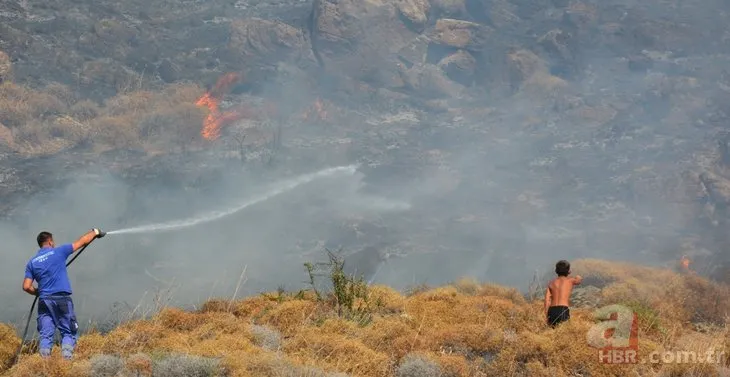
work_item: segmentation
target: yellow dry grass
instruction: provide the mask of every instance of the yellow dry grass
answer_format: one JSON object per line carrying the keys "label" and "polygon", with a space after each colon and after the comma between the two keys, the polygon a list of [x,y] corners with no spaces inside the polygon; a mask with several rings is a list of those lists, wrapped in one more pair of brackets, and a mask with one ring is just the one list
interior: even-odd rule
{"label": "yellow dry grass", "polygon": [[200,140],[199,135],[205,115],[205,110],[195,105],[195,101],[204,93],[204,89],[196,85],[186,84],[172,84],[159,91],[140,90],[121,93],[101,103],[76,98],[69,88],[61,84],[53,83],[42,89],[36,90],[7,81],[0,83],[0,123],[10,131],[5,133],[5,143],[24,155],[51,155],[84,143],[91,145],[97,151],[101,151],[119,148],[138,148],[153,150],[172,144],[185,148],[196,140]]}
{"label": "yellow dry grass", "polygon": [[[89,375],[91,357],[97,354],[116,354],[122,357],[127,368],[148,376],[152,367],[150,355],[177,353],[219,358],[231,376],[319,375],[311,370],[346,373],[351,376],[376,377],[395,376],[400,363],[406,356],[419,355],[439,366],[444,376],[565,376],[588,375],[595,377],[624,376],[717,376],[728,361],[724,357],[721,363],[655,363],[608,365],[599,363],[597,350],[587,344],[587,332],[595,323],[591,309],[573,308],[571,320],[553,329],[545,326],[542,302],[529,302],[515,289],[464,279],[447,286],[420,290],[406,296],[386,286],[371,286],[370,297],[378,302],[371,323],[364,324],[338,317],[331,303],[317,301],[313,295],[257,296],[233,302],[226,300],[210,300],[194,313],[168,307],[150,319],[125,323],[107,334],[91,333],[81,336],[75,361],[65,363],[56,352],[50,361],[43,361],[36,355],[27,355],[4,375],[61,377]],[[730,339],[721,313],[727,312],[728,288],[691,274],[680,274],[670,270],[596,260],[578,260],[573,263],[573,272],[585,276],[586,283],[601,287],[602,304],[617,303],[633,307],[639,318],[639,357],[649,361],[653,352],[693,352],[703,356],[709,349],[730,352]],[[254,324],[265,326],[282,334],[279,350],[261,348],[251,329]],[[5,359],[18,343],[8,330],[0,334],[11,341],[0,342],[0,355]]]}

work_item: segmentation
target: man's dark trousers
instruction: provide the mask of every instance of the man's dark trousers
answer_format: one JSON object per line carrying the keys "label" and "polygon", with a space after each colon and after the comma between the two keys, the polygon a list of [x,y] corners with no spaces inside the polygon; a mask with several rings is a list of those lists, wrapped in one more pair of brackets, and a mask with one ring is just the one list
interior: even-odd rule
{"label": "man's dark trousers", "polygon": [[57,328],[60,332],[62,339],[61,345],[63,357],[70,358],[73,354],[77,339],[78,326],[72,300],[70,295],[58,294],[55,295],[39,297],[38,316],[37,320],[40,337],[40,351],[42,356],[48,356],[53,345],[53,338]]}

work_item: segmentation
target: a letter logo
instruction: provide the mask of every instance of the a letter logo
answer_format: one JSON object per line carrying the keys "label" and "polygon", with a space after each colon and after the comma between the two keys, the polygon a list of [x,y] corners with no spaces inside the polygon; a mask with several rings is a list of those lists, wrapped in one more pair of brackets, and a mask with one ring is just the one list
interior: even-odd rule
{"label": "a letter logo", "polygon": [[590,346],[598,349],[598,354],[599,362],[611,364],[618,363],[635,363],[638,350],[638,322],[636,313],[631,309],[621,305],[610,305],[597,309],[594,313],[595,318],[601,321],[590,328],[587,334],[587,341]]}

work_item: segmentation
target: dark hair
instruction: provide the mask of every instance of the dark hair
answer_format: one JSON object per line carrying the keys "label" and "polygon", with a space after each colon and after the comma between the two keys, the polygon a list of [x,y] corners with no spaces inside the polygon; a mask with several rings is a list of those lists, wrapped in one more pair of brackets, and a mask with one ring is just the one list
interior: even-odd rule
{"label": "dark hair", "polygon": [[53,237],[51,233],[46,231],[43,231],[38,234],[37,238],[37,242],[40,248],[41,247],[42,247],[44,243],[45,243],[53,238],[51,237]]}
{"label": "dark hair", "polygon": [[570,272],[570,263],[565,260],[561,260],[557,262],[555,267],[555,271],[558,276],[567,276]]}

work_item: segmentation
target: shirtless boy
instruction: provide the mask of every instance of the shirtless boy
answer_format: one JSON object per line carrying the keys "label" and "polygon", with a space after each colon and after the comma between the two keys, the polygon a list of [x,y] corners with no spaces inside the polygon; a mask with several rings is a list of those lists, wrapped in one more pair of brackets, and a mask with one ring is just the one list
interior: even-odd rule
{"label": "shirtless boy", "polygon": [[582,276],[568,277],[570,273],[570,263],[564,259],[556,263],[555,271],[558,277],[552,280],[549,284],[545,294],[545,313],[548,325],[554,327],[560,323],[566,321],[570,318],[569,307],[569,300],[574,286],[580,284],[582,280]]}

